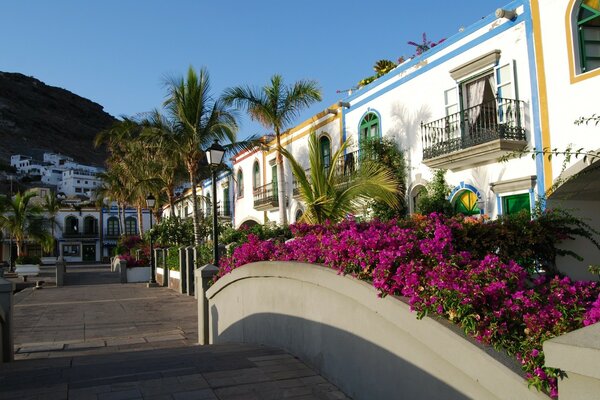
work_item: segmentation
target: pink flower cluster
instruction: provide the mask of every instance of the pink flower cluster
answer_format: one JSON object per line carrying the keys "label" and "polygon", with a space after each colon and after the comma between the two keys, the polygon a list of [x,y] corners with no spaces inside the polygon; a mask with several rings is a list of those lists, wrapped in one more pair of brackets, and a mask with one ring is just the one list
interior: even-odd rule
{"label": "pink flower cluster", "polygon": [[417,217],[411,220],[401,221],[359,223],[351,219],[336,225],[328,224],[314,226],[304,225],[291,226],[295,238],[289,242],[262,241],[252,234],[248,238],[248,242],[235,249],[232,256],[222,261],[219,277],[245,264],[258,261],[297,261],[321,264],[372,283],[382,296],[390,294],[404,296],[419,318],[429,314],[446,318],[462,327],[466,333],[485,343],[514,355],[521,364],[528,379],[532,385],[547,392],[554,398],[557,394],[557,378],[561,372],[544,366],[542,347],[544,341],[573,330],[600,321],[600,286],[594,282],[571,282],[568,278],[542,276],[532,280],[526,270],[513,261],[503,262],[495,255],[489,254],[482,259],[474,259],[469,252],[454,250],[452,234],[470,221],[447,219],[433,213],[428,217]]}
{"label": "pink flower cluster", "polygon": [[121,254],[123,255],[119,255],[119,258],[126,261],[126,266],[127,268],[140,267],[147,266],[150,264],[149,263],[148,259],[141,258],[140,260],[135,260],[137,259],[133,256],[129,254]]}

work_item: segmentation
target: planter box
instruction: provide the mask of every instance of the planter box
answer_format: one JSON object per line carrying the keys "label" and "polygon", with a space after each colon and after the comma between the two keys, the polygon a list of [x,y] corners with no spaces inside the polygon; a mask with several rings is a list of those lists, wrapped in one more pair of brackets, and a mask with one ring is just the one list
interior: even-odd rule
{"label": "planter box", "polygon": [[151,277],[151,266],[146,266],[144,267],[138,267],[126,268],[127,282],[128,283],[149,282]]}
{"label": "planter box", "polygon": [[169,270],[169,280],[168,287],[175,290],[179,291],[180,289],[181,283],[180,276],[181,278],[180,271],[173,270]]}
{"label": "planter box", "polygon": [[41,264],[44,265],[55,265],[57,261],[57,257],[53,257],[52,256],[48,257],[41,257]]}
{"label": "planter box", "polygon": [[38,276],[40,272],[40,268],[39,265],[31,264],[16,264],[15,267],[15,272],[16,272],[18,276],[23,277],[34,276]]}
{"label": "planter box", "polygon": [[157,267],[156,270],[156,280],[159,285],[163,285],[164,281],[164,269],[159,267]]}

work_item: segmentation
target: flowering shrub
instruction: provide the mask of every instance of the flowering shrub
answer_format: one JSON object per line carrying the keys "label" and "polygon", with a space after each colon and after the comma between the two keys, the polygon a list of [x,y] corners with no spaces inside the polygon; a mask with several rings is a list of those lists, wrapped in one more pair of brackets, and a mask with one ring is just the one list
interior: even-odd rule
{"label": "flowering shrub", "polygon": [[119,258],[126,261],[126,266],[127,268],[140,267],[144,267],[149,266],[149,262],[147,258],[141,258],[138,260],[133,256],[129,254],[122,254],[124,255],[119,255]]}
{"label": "flowering shrub", "polygon": [[479,341],[506,351],[517,359],[531,385],[546,391],[553,397],[557,397],[557,379],[562,371],[545,367],[542,343],[546,340],[572,330],[600,321],[600,288],[596,282],[572,282],[567,278],[543,276],[532,280],[526,269],[511,260],[505,261],[495,254],[488,254],[478,258],[468,251],[457,249],[455,239],[472,221],[459,218],[448,219],[433,213],[429,217],[419,216],[402,221],[358,223],[351,219],[336,225],[328,224],[314,226],[296,225],[291,227],[295,239],[287,242],[263,241],[254,235],[249,235],[247,242],[235,249],[232,256],[222,260],[219,277],[247,263],[266,260],[297,261],[320,264],[361,279],[370,281],[382,296],[390,294],[404,296],[419,318],[429,314],[447,318]]}

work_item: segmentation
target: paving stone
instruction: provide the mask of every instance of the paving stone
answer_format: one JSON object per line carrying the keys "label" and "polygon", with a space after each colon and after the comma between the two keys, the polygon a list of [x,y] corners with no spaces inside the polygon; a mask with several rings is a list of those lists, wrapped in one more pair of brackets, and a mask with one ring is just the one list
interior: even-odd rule
{"label": "paving stone", "polygon": [[93,341],[87,342],[73,343],[69,343],[65,345],[65,350],[73,350],[92,349],[104,347],[106,346],[106,344],[103,340],[101,341]]}
{"label": "paving stone", "polygon": [[19,347],[18,353],[26,353],[43,352],[56,351],[63,350],[64,346],[64,343],[47,343],[49,344],[31,345],[27,345]]}
{"label": "paving stone", "polygon": [[187,391],[185,392],[173,393],[172,396],[174,400],[220,400],[214,393],[211,389],[200,389],[202,390]]}
{"label": "paving stone", "polygon": [[107,392],[98,394],[98,400],[127,400],[142,399],[142,393],[137,389],[128,390],[113,392]]}
{"label": "paving stone", "polygon": [[296,358],[276,348],[234,343],[205,346],[196,346],[197,328],[197,300],[163,288],[147,288],[141,284],[118,284],[118,278],[106,272],[108,267],[69,267],[69,283],[83,283],[88,286],[67,285],[63,287],[21,294],[15,302],[15,341],[21,350],[16,356],[20,361],[0,365],[0,399],[99,400],[137,399],[152,400],[217,399],[221,400],[282,399],[330,399],[345,398],[340,391]]}

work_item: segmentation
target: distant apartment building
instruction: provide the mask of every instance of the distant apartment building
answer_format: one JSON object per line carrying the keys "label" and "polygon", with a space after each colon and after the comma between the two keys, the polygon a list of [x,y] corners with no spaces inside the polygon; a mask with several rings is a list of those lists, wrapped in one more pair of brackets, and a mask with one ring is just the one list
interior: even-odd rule
{"label": "distant apartment building", "polygon": [[[139,235],[140,224],[136,208],[125,208],[120,217],[116,204],[104,208],[84,207],[79,208],[71,207],[62,207],[55,216],[56,224],[53,230],[56,242],[54,251],[44,252],[40,244],[33,241],[25,241],[25,253],[34,256],[46,257],[53,260],[53,257],[62,256],[68,262],[97,262],[106,261],[111,256],[120,236],[125,235],[130,236]],[[16,244],[6,232],[0,240],[0,262],[7,262],[16,258]],[[149,230],[151,214],[149,210],[142,210],[142,229],[144,233]],[[42,194],[43,188],[37,188],[38,195]]]}
{"label": "distant apartment building", "polygon": [[15,155],[11,156],[11,165],[17,169],[17,173],[21,176],[39,177],[41,184],[48,185],[54,187],[56,193],[65,197],[75,196],[92,198],[94,190],[101,185],[101,180],[97,178],[97,173],[104,171],[101,168],[80,164],[76,162],[70,157],[54,153],[44,153],[43,157],[43,161],[36,160],[31,157],[22,155]]}

